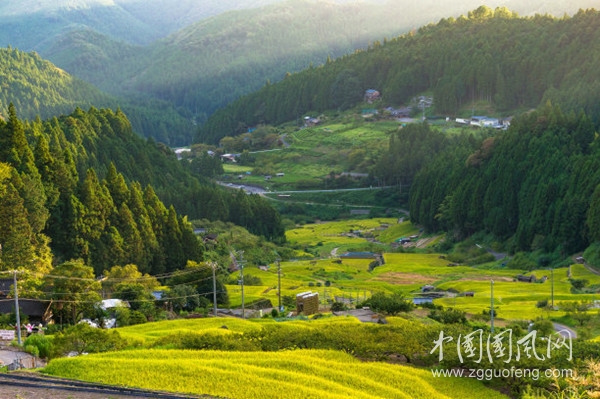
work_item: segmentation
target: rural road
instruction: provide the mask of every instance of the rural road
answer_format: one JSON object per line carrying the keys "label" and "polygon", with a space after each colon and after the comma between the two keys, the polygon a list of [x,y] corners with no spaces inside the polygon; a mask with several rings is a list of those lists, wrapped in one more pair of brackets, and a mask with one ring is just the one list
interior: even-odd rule
{"label": "rural road", "polygon": [[577,338],[577,334],[576,331],[569,327],[565,325],[554,322],[553,321],[553,326],[556,332],[560,333],[563,337],[568,338],[573,338],[571,339]]}

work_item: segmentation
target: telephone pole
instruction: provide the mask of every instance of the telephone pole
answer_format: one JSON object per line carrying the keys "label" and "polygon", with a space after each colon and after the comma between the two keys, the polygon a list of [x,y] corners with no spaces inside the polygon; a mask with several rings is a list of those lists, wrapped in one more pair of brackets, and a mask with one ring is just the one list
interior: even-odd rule
{"label": "telephone pole", "polygon": [[244,288],[244,277],[243,272],[244,264],[243,255],[244,251],[239,251],[240,260],[237,262],[239,266],[240,272],[241,293],[242,309],[242,318],[245,318],[245,309]]}
{"label": "telephone pole", "polygon": [[213,261],[214,262],[209,262],[209,266],[210,265],[212,269],[213,285],[213,294],[214,312],[214,316],[217,317],[217,299],[216,278],[216,273],[217,263]]}
{"label": "telephone pole", "polygon": [[15,269],[13,272],[14,290],[15,310],[16,320],[17,332],[18,344],[21,345],[21,324],[20,320],[19,303],[18,295],[17,280],[17,272]]}
{"label": "telephone pole", "polygon": [[553,270],[553,266],[551,269],[551,306],[554,311],[554,285]]}
{"label": "telephone pole", "polygon": [[491,332],[493,335],[494,331],[494,296],[493,292],[494,282],[495,281],[491,280],[491,306],[490,310],[491,324]]}
{"label": "telephone pole", "polygon": [[281,298],[281,270],[280,259],[278,258],[277,257],[276,262],[278,269],[278,308],[279,312],[282,312],[283,311]]}

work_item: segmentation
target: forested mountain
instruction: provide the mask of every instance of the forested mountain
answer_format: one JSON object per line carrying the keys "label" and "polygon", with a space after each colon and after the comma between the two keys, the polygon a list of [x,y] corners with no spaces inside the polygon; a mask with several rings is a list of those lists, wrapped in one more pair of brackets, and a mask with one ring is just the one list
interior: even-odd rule
{"label": "forested mountain", "polygon": [[[242,95],[258,89],[268,81],[279,81],[289,72],[294,72],[352,52],[376,41],[382,41],[450,15],[456,16],[480,5],[478,0],[470,0],[450,5],[429,0],[417,2],[373,0],[287,1],[268,0],[258,1],[183,1],[163,0],[148,2],[137,0],[80,0],[67,1],[8,1],[0,10],[0,40],[26,51],[34,50],[70,73],[94,84],[112,94],[127,98],[128,105],[121,104],[138,132],[174,146],[192,142],[192,123],[201,124],[216,110]],[[575,12],[578,7],[588,7],[593,1],[579,0],[567,3],[557,1],[509,2],[491,1],[490,6],[505,4],[526,15],[538,12],[549,12],[558,15]],[[173,36],[156,41],[168,33]]]}
{"label": "forested mountain", "polygon": [[410,211],[412,220],[424,226],[430,231],[446,230],[453,233],[454,238],[461,239],[476,232],[487,231],[502,240],[507,240],[512,251],[529,251],[542,250],[547,253],[555,253],[563,257],[586,249],[591,243],[600,241],[600,178],[599,149],[596,128],[585,114],[564,113],[557,107],[549,104],[538,110],[518,118],[508,131],[477,140],[465,136],[450,138],[438,136],[439,152],[417,174],[411,188]]}
{"label": "forested mountain", "polygon": [[481,7],[458,19],[448,18],[392,40],[374,43],[369,49],[328,62],[323,67],[313,67],[299,73],[288,75],[281,83],[265,85],[260,91],[244,97],[213,115],[201,129],[197,141],[216,142],[225,135],[234,135],[250,126],[261,124],[278,124],[295,119],[308,113],[351,107],[362,101],[366,89],[379,89],[385,105],[400,105],[424,91],[432,91],[435,101],[435,112],[445,115],[458,115],[464,105],[480,100],[485,101],[500,112],[508,112],[535,107],[547,100],[562,104],[565,110],[584,109],[592,120],[600,121],[600,110],[596,107],[600,69],[594,67],[596,58],[594,54],[600,52],[600,13],[595,10],[581,11],[572,17],[555,18],[550,16],[519,17],[505,8],[493,9]]}
{"label": "forested mountain", "polygon": [[92,108],[87,112],[77,108],[73,113],[44,121],[37,119],[29,123],[18,119],[15,107],[11,104],[5,121],[0,121],[0,241],[2,247],[1,271],[23,268],[38,272],[49,270],[53,258],[59,260],[82,259],[99,273],[115,265],[136,264],[140,271],[156,274],[183,268],[188,260],[202,261],[202,247],[186,218],[232,221],[268,239],[281,240],[284,234],[277,213],[263,200],[257,196],[240,195],[234,196],[220,188],[198,181],[175,157],[169,149],[151,140],[147,141],[134,134],[130,124],[123,112]]}
{"label": "forested mountain", "polygon": [[45,118],[64,113],[71,113],[76,106],[85,107],[95,105],[99,107],[107,106],[114,100],[91,85],[70,75],[34,53],[26,53],[11,48],[6,49],[0,49],[0,79],[1,83],[0,98],[0,113],[6,115],[9,103],[12,103],[21,110],[23,117],[32,119],[38,116]]}
{"label": "forested mountain", "polygon": [[154,0],[150,1],[138,0],[5,0],[0,3],[0,45],[5,46],[10,45],[26,51],[33,50],[40,52],[57,37],[67,32],[82,29],[93,30],[113,39],[134,44],[148,44],[199,20],[231,10],[252,8],[283,0]]}
{"label": "forested mountain", "polygon": [[[10,47],[6,49],[0,49],[0,80],[2,89],[0,93],[0,114],[6,115],[8,104],[12,102],[18,109],[22,118],[33,119],[38,116],[45,119],[53,116],[72,112],[76,107],[87,108],[91,106],[116,108],[120,107],[127,113],[136,133],[151,132],[153,137],[168,144],[176,144],[179,136],[180,144],[184,141],[182,137],[187,137],[195,130],[190,120],[184,119],[170,104],[156,100],[145,100],[141,106],[135,99],[127,101],[105,94],[90,84],[68,74],[34,52],[27,53]],[[102,60],[95,60],[92,62],[102,62]]]}

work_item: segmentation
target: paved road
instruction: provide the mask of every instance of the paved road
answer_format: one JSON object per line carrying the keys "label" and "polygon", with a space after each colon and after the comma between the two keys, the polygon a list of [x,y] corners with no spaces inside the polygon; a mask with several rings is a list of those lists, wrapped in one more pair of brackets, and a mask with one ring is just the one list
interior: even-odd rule
{"label": "paved road", "polygon": [[562,336],[566,338],[570,338],[574,339],[578,337],[576,331],[569,327],[565,325],[554,322],[553,323],[553,324],[555,331],[559,332]]}

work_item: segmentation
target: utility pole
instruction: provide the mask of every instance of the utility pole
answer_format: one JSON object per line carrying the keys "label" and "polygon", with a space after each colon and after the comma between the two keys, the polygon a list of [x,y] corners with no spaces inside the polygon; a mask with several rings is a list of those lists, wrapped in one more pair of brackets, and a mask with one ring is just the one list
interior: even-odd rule
{"label": "utility pole", "polygon": [[553,266],[551,269],[551,306],[554,311],[554,287],[553,270]]}
{"label": "utility pole", "polygon": [[216,273],[217,263],[215,262],[209,262],[209,266],[210,265],[212,269],[213,285],[213,294],[214,312],[214,316],[217,317],[217,300],[216,279]]}
{"label": "utility pole", "polygon": [[491,324],[491,332],[493,335],[494,331],[494,296],[493,292],[494,282],[495,281],[491,280],[491,306],[490,310]]}
{"label": "utility pole", "polygon": [[280,259],[278,258],[277,257],[276,262],[278,269],[278,308],[279,312],[282,312],[283,311],[281,298],[281,270]]}
{"label": "utility pole", "polygon": [[18,344],[21,345],[21,324],[20,320],[19,303],[18,297],[17,278],[17,272],[15,269],[13,272],[14,289],[15,309],[16,318],[17,332]]}
{"label": "utility pole", "polygon": [[240,251],[240,258],[239,263],[240,273],[241,291],[242,311],[242,318],[245,318],[245,310],[244,289],[244,279],[243,270],[244,266],[243,255],[243,251]]}

